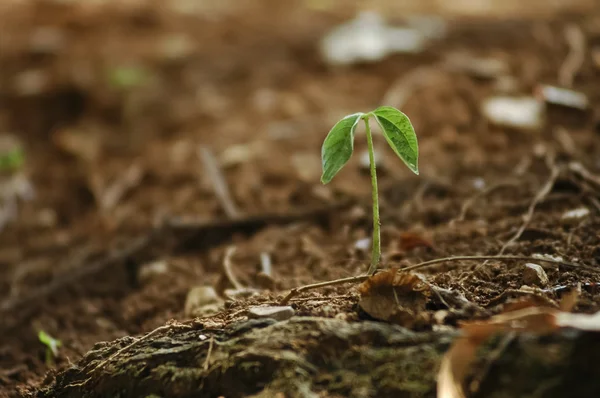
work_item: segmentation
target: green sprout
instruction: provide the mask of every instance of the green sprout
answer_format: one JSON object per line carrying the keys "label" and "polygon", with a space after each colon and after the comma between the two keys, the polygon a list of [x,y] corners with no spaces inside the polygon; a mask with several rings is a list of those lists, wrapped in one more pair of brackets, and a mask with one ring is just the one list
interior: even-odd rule
{"label": "green sprout", "polygon": [[45,359],[47,366],[51,366],[54,364],[54,360],[58,355],[58,348],[62,346],[62,344],[60,340],[55,339],[45,332],[41,330],[38,333],[38,338],[40,342],[46,346]]}
{"label": "green sprout", "polygon": [[7,172],[9,173],[17,171],[23,167],[25,160],[25,155],[24,150],[20,142],[10,135],[0,135],[0,172]]}
{"label": "green sprout", "polygon": [[138,67],[132,67],[122,66],[110,70],[109,77],[109,82],[113,87],[127,91],[144,85],[148,78],[145,70]]}
{"label": "green sprout", "polygon": [[329,132],[323,143],[321,156],[323,172],[321,178],[323,184],[329,183],[348,161],[353,153],[355,132],[360,120],[364,121],[366,130],[372,187],[373,219],[372,256],[368,274],[373,275],[379,265],[381,254],[379,204],[375,158],[374,160],[373,140],[369,123],[369,118],[374,117],[378,123],[385,138],[392,149],[411,171],[418,175],[418,143],[414,129],[408,117],[403,113],[392,107],[384,106],[368,113],[357,113],[343,117]]}

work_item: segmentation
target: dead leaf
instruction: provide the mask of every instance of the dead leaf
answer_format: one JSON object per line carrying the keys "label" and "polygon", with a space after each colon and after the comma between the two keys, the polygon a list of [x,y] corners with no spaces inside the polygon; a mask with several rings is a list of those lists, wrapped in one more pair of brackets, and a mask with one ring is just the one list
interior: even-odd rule
{"label": "dead leaf", "polygon": [[406,251],[410,251],[416,248],[422,247],[434,250],[433,243],[428,239],[416,233],[412,232],[404,232],[400,234],[400,246],[402,250]]}
{"label": "dead leaf", "polygon": [[[469,372],[469,366],[472,362],[478,347],[489,337],[500,332],[507,332],[547,334],[562,328],[572,328],[585,331],[600,332],[600,312],[591,315],[587,314],[575,314],[558,310],[551,307],[534,307],[529,306],[503,313],[493,317],[486,321],[465,322],[461,326],[465,336],[456,340],[444,357],[438,375],[438,398],[462,398],[466,397],[463,387],[464,382]],[[566,298],[561,308],[572,308],[573,302],[572,298]]]}
{"label": "dead leaf", "polygon": [[442,360],[437,379],[437,398],[465,398],[466,396],[464,391],[463,384],[469,372],[471,363],[473,362],[478,347],[480,342],[464,337],[457,339]]}
{"label": "dead leaf", "polygon": [[428,284],[415,274],[409,273],[401,273],[394,269],[376,274],[358,286],[361,297],[359,304],[362,309],[373,318],[401,325],[407,327],[412,327],[426,323],[428,314],[424,309],[431,292]]}
{"label": "dead leaf", "polygon": [[55,145],[61,150],[86,162],[92,162],[98,159],[102,148],[101,149],[102,144],[99,135],[88,131],[82,131],[74,129],[64,129],[56,131],[52,134],[52,139]]}
{"label": "dead leaf", "polygon": [[581,294],[581,284],[579,283],[576,287],[572,289],[567,293],[563,295],[560,301],[559,306],[561,311],[567,312],[571,312],[577,304],[579,297]]}

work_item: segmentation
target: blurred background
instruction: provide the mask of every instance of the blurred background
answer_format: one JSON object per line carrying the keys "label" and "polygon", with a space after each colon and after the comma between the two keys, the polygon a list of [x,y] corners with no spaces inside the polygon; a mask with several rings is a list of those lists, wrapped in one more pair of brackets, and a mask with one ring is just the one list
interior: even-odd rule
{"label": "blurred background", "polygon": [[[40,378],[46,368],[36,331],[44,329],[61,338],[74,360],[95,342],[142,331],[182,315],[186,294],[195,282],[215,279],[222,248],[199,259],[175,259],[169,263],[171,279],[149,282],[143,278],[166,270],[155,264],[141,277],[137,268],[156,256],[144,252],[134,268],[102,270],[87,281],[68,276],[127,247],[166,219],[220,222],[250,215],[285,214],[337,205],[348,200],[365,204],[334,225],[352,225],[343,233],[308,232],[297,239],[303,251],[319,261],[359,257],[347,248],[368,235],[370,186],[364,136],[358,133],[353,160],[330,185],[320,185],[320,145],[331,126],[344,115],[385,105],[396,106],[411,118],[420,141],[420,177],[412,176],[378,135],[375,139],[384,213],[391,228],[428,228],[455,217],[464,198],[521,169],[533,173],[521,184],[524,192],[539,180],[526,163],[553,136],[577,147],[591,169],[600,169],[598,146],[600,83],[600,2],[591,0],[421,0],[415,1],[273,0],[3,0],[0,5],[0,321],[4,330],[0,343],[0,388],[13,391],[15,385]],[[278,289],[319,279],[355,274],[361,266],[315,267],[303,273],[300,265],[308,262],[291,249],[281,248],[280,263],[289,255]],[[244,277],[250,278],[255,266],[250,258],[274,241],[269,234],[261,242],[249,242],[238,258]]]}

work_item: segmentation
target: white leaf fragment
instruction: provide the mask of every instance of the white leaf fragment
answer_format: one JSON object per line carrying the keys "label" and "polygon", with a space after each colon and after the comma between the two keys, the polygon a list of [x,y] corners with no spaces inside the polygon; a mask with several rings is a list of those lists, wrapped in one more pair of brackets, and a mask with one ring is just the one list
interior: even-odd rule
{"label": "white leaf fragment", "polygon": [[535,130],[540,128],[543,122],[544,114],[544,104],[533,97],[496,96],[484,99],[481,110],[490,122],[498,125],[529,130]]}

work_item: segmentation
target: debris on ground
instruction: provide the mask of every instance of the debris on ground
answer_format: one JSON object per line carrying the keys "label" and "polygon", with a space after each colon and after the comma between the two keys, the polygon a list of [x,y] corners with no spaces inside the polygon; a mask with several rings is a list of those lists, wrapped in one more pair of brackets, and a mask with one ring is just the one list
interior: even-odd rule
{"label": "debris on ground", "polygon": [[222,307],[223,301],[217,294],[214,288],[210,286],[198,286],[193,288],[188,292],[185,304],[184,314],[188,317],[200,317],[213,314],[219,311]]}
{"label": "debris on ground", "polygon": [[488,98],[483,102],[481,108],[483,113],[491,123],[499,125],[527,130],[537,130],[541,128],[544,120],[544,108],[543,103],[532,97],[519,97],[498,96]]}
{"label": "debris on ground", "polygon": [[395,53],[413,53],[423,51],[428,44],[431,35],[440,36],[440,30],[438,25],[434,26],[427,24],[414,22],[412,27],[394,27],[387,24],[379,13],[374,11],[363,11],[355,19],[337,27],[326,35],[321,42],[321,55],[328,64],[335,65],[349,65],[361,62],[374,62],[381,61],[389,55]]}
{"label": "debris on ground", "polygon": [[539,264],[531,263],[526,263],[523,268],[522,280],[525,285],[530,286],[544,287],[548,286],[549,282],[549,278],[544,270]]}
{"label": "debris on ground", "polygon": [[283,321],[288,319],[294,316],[295,310],[290,306],[259,306],[255,307],[250,307],[248,310],[248,317],[256,319],[264,319],[268,318],[277,320],[278,321]]}
{"label": "debris on ground", "polygon": [[581,110],[585,110],[589,108],[589,100],[585,94],[571,89],[547,85],[541,85],[536,88],[536,93],[540,98],[548,103]]}

